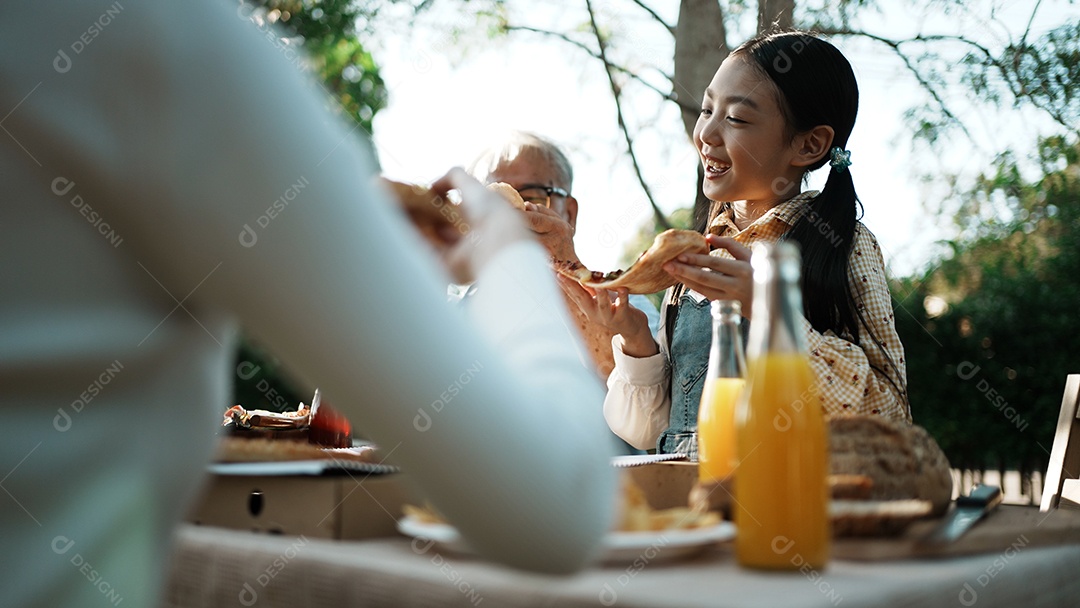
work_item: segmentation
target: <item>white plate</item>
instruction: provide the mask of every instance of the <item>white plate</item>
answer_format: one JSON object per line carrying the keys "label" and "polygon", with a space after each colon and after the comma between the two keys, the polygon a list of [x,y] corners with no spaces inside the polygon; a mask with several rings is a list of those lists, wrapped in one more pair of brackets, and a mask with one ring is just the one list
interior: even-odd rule
{"label": "white plate", "polygon": [[[690,556],[714,544],[731,540],[735,535],[734,524],[725,521],[707,528],[633,532],[612,532],[605,537],[602,544],[603,550],[599,560],[609,562],[631,562],[641,559],[650,562],[676,559]],[[469,554],[473,553],[455,528],[449,524],[424,522],[411,516],[406,516],[397,522],[398,531],[407,536],[431,540],[442,549],[456,553]]]}

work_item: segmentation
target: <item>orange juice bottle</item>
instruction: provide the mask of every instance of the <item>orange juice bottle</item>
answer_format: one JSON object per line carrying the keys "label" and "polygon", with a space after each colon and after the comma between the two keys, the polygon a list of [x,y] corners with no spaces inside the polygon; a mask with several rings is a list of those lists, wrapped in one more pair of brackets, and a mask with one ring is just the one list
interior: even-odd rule
{"label": "orange juice bottle", "polygon": [[747,383],[736,410],[738,468],[735,473],[736,552],[739,563],[747,567],[777,569],[823,568],[828,561],[830,538],[827,483],[828,463],[827,432],[815,378],[808,363],[803,337],[798,248],[787,242],[775,245],[755,244],[752,260],[754,279],[753,311],[749,341]]}
{"label": "orange juice bottle", "polygon": [[719,481],[729,476],[733,470],[736,462],[735,403],[743,387],[746,367],[739,324],[741,320],[741,304],[737,301],[714,300],[711,304],[713,323],[712,343],[709,358],[708,370],[698,411],[698,443],[699,477],[702,481],[711,482]]}

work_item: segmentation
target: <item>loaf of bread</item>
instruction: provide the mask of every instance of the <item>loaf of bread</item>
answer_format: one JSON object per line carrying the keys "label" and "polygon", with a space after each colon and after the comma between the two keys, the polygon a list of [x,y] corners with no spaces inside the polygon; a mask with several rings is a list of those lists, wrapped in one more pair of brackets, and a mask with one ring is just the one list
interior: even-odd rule
{"label": "loaf of bread", "polygon": [[[947,510],[952,498],[952,478],[948,461],[938,445],[922,427],[904,425],[876,417],[863,416],[833,419],[829,423],[831,464],[828,482],[833,503],[833,528],[840,534],[883,534],[900,529],[898,525],[920,515],[941,515]],[[732,479],[728,478],[722,483],[697,483],[688,497],[692,509],[729,512],[733,489]],[[931,504],[930,513],[926,513],[920,505],[926,502]]]}
{"label": "loaf of bread", "polygon": [[952,478],[949,464],[943,452],[923,427],[896,423],[874,415],[832,419],[829,423],[830,439],[831,473],[838,475],[864,475],[872,480],[869,497],[873,500],[895,500],[918,499],[932,502],[932,515],[940,515],[947,509],[952,497]]}

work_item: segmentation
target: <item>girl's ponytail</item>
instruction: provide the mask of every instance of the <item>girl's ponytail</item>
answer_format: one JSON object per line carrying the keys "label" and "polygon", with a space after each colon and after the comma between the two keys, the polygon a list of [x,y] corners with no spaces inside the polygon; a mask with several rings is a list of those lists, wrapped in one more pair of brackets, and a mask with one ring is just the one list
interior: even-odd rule
{"label": "girl's ponytail", "polygon": [[[818,333],[829,330],[860,346],[860,326],[865,329],[888,363],[885,370],[872,365],[906,400],[907,396],[905,379],[891,371],[899,368],[881,344],[872,324],[867,322],[863,311],[854,307],[854,296],[861,286],[850,286],[847,265],[854,239],[857,220],[864,213],[855,190],[847,159],[848,152],[834,146],[832,167],[824,188],[809,204],[808,210],[783,237],[798,242],[802,251],[801,286],[804,294],[816,293],[815,297],[804,297],[804,312],[807,319]],[[836,163],[837,154],[843,155],[844,163]]]}
{"label": "girl's ponytail", "polygon": [[820,194],[809,203],[807,211],[784,237],[798,243],[802,253],[802,286],[804,294],[815,294],[804,298],[804,311],[807,319],[818,332],[834,331],[838,335],[844,335],[859,344],[859,328],[857,312],[853,309],[847,267],[855,232],[856,221],[862,214],[850,172],[843,165],[832,167],[825,185]]}

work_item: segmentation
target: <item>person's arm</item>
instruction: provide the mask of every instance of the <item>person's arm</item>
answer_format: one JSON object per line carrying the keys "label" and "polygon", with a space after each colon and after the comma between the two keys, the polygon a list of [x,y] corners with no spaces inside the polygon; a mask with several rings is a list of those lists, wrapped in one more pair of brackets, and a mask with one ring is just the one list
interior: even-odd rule
{"label": "person's arm", "polygon": [[613,432],[635,448],[648,449],[655,447],[658,436],[669,427],[670,403],[670,367],[667,362],[667,344],[664,317],[661,313],[659,329],[656,334],[659,352],[653,355],[639,358],[628,355],[623,351],[624,339],[620,334],[612,337],[612,344],[615,366],[607,381],[608,392],[604,401],[604,417]]}
{"label": "person's arm", "polygon": [[[593,554],[611,519],[615,479],[600,411],[601,387],[581,363],[563,327],[567,322],[541,247],[524,241],[499,243],[503,231],[471,217],[485,290],[476,296],[489,312],[479,333],[460,311],[443,303],[446,278],[401,214],[369,184],[372,161],[352,132],[327,115],[325,101],[264,35],[222,2],[129,8],[94,43],[95,59],[42,86],[11,124],[21,135],[55,143],[35,149],[39,162],[72,181],[121,235],[135,276],[150,268],[156,280],[198,315],[232,314],[310,386],[316,386],[396,463],[402,466],[480,554],[514,566],[550,572],[572,572]],[[148,281],[145,297],[162,297],[161,288]]]}
{"label": "person's arm", "polygon": [[[804,317],[802,322],[807,340],[811,366],[819,380],[824,408],[829,416],[880,415],[900,421],[911,422],[911,416],[906,397],[906,368],[903,347],[896,332],[890,294],[886,280],[884,263],[880,249],[872,234],[858,223],[850,258],[849,277],[853,293],[857,293],[856,303],[866,305],[861,314],[872,330],[874,336],[863,326],[859,346],[828,331],[824,334],[815,331]],[[884,351],[875,342],[884,346]]]}

